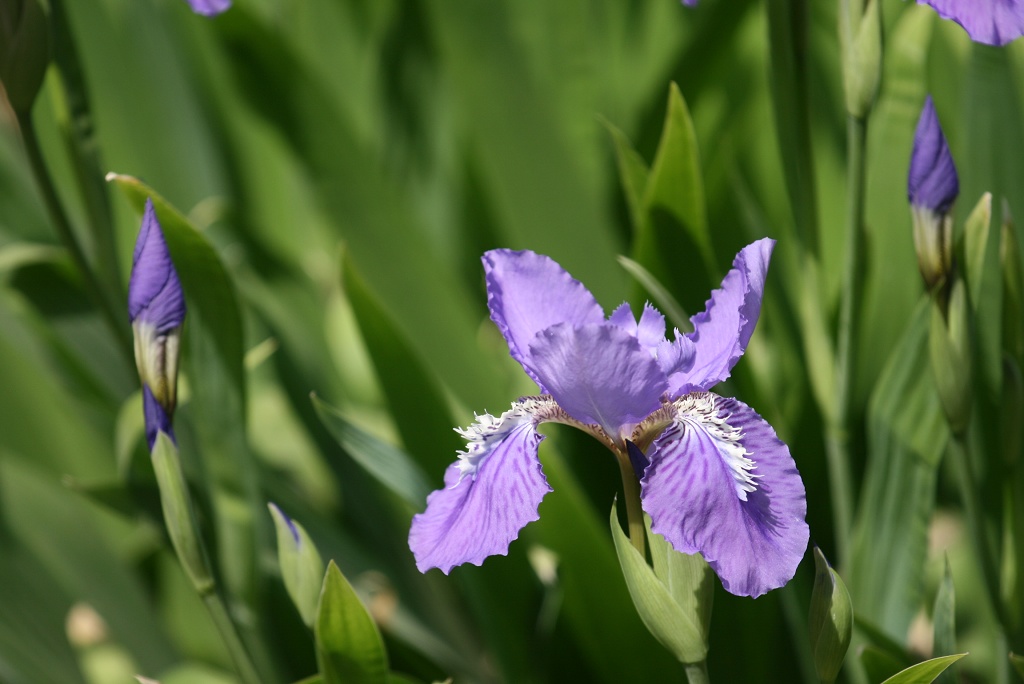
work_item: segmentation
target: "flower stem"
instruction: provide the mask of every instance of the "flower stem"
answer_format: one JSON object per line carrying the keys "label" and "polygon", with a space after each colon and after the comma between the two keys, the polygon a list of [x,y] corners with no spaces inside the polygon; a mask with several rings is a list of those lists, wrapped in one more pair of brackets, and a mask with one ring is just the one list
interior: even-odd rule
{"label": "flower stem", "polygon": [[706,661],[702,661],[698,663],[690,663],[685,665],[685,670],[689,684],[709,684],[710,680],[707,672]]}
{"label": "flower stem", "polygon": [[97,306],[128,359],[133,359],[133,345],[128,332],[126,310],[116,314],[113,300],[104,289],[91,268],[85,253],[78,242],[49,173],[42,152],[30,113],[17,112],[17,119],[27,157],[33,174],[52,223],[56,229],[59,238],[68,251],[75,266],[80,273],[87,292]]}
{"label": "flower stem", "polygon": [[837,336],[836,377],[833,411],[828,429],[826,450],[830,489],[834,505],[834,526],[839,564],[847,562],[853,517],[853,492],[849,450],[851,427],[850,407],[855,374],[854,357],[854,345],[856,341],[856,313],[860,304],[860,249],[864,219],[866,164],[866,119],[849,115],[847,121],[848,160],[846,240],[843,282]]}
{"label": "flower stem", "polygon": [[216,590],[211,590],[202,595],[203,600],[234,662],[241,680],[245,684],[261,684],[261,681],[230,617],[222,598]]}
{"label": "flower stem", "polygon": [[623,485],[627,516],[630,541],[643,557],[646,557],[645,540],[645,525],[640,497],[640,486],[629,458],[625,450],[620,452],[616,450],[616,458],[619,464]]}

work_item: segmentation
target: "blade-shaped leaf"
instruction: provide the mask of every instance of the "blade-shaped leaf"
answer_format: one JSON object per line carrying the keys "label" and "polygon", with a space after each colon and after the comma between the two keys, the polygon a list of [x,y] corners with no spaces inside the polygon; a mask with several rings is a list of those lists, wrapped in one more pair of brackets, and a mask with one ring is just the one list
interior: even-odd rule
{"label": "blade-shaped leaf", "polygon": [[376,625],[349,583],[332,560],[329,564],[324,578],[314,631],[315,635],[317,658],[324,684],[388,684],[388,668],[387,657],[381,637]]}
{"label": "blade-shaped leaf", "polygon": [[882,684],[929,684],[933,681],[952,664],[968,654],[962,653],[932,659],[915,665],[900,672],[886,680]]}
{"label": "blade-shaped leaf", "polygon": [[332,407],[315,395],[311,395],[311,400],[323,424],[354,460],[381,483],[413,507],[419,508],[424,504],[427,495],[431,490],[426,477],[420,467],[403,451],[378,439],[355,425],[338,410]]}

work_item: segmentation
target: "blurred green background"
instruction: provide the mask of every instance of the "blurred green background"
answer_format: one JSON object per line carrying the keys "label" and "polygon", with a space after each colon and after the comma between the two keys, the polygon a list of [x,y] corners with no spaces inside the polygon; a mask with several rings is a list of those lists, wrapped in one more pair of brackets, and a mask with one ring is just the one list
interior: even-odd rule
{"label": "blurred green background", "polygon": [[[671,0],[243,0],[213,21],[198,17],[180,0],[50,0],[67,24],[55,34],[53,65],[32,113],[47,163],[86,255],[120,307],[140,218],[131,181],[101,185],[107,171],[138,178],[179,209],[210,243],[179,260],[190,305],[176,432],[231,606],[275,681],[295,681],[316,671],[311,639],[280,585],[268,499],[304,525],[326,559],[333,558],[366,600],[386,639],[393,668],[425,681],[677,681],[682,671],[641,625],[626,592],[605,521],[619,484],[615,463],[592,440],[555,427],[540,453],[554,491],[506,556],[443,574],[416,572],[406,541],[410,516],[423,507],[401,495],[437,487],[461,442],[451,429],[534,391],[488,318],[479,254],[505,246],[548,254],[590,287],[605,308],[652,297],[616,260],[629,255],[655,274],[688,314],[698,312],[742,245],[764,235],[778,239],[759,329],[723,393],[736,394],[769,420],[789,446],[806,482],[812,540],[836,557],[819,398],[830,390],[819,360],[829,354],[839,297],[845,203],[845,124],[833,2],[792,3],[771,34],[765,2],[708,0],[691,9]],[[97,312],[47,218],[10,112],[2,110],[0,171],[0,682],[108,682],[135,671],[168,682],[229,682],[230,663],[165,540],[144,443],[137,381],[130,353]],[[854,489],[860,502],[851,556],[841,564],[860,617],[910,659],[930,653],[929,614],[945,551],[953,563],[965,673],[984,682],[996,668],[992,624],[940,460],[947,437],[922,350],[927,325],[904,188],[914,126],[926,93],[931,92],[960,170],[962,219],[986,189],[1022,216],[1024,47],[973,47],[960,28],[911,3],[884,2],[886,46],[882,90],[869,126],[867,236],[853,403]],[[815,681],[805,632],[813,564],[808,556],[792,584],[753,602],[716,590],[709,667],[714,681]],[[65,633],[68,610],[84,601],[106,622],[106,635]],[[680,169],[654,164],[664,128],[676,137],[670,151],[694,165]],[[671,81],[685,98],[695,135],[689,140],[685,107],[665,124]],[[411,483],[396,483],[383,445],[397,446]]]}

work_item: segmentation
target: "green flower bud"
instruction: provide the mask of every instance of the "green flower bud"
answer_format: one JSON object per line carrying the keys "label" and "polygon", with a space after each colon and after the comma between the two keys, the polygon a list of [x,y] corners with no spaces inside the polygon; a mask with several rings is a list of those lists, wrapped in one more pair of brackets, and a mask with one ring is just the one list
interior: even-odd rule
{"label": "green flower bud", "polygon": [[968,424],[971,411],[971,391],[972,375],[969,309],[966,292],[962,279],[957,278],[952,285],[947,315],[943,316],[940,305],[933,301],[929,347],[932,370],[941,404],[951,429],[957,434],[962,434]]}
{"label": "green flower bud", "polygon": [[861,119],[865,117],[874,103],[878,90],[881,76],[882,26],[878,0],[866,0],[865,4],[857,0],[842,0],[839,15],[844,87],[847,111],[853,116]]}
{"label": "green flower bud", "polygon": [[316,618],[324,571],[324,566],[320,555],[303,527],[285,514],[274,503],[269,503],[268,507],[273,517],[277,534],[278,555],[283,581],[290,597],[306,624],[312,627]]}
{"label": "green flower bud", "polygon": [[46,15],[38,0],[6,0],[0,3],[0,80],[15,112],[25,115],[29,112],[42,84],[49,61],[49,31]]}
{"label": "green flower bud", "polygon": [[816,571],[808,621],[811,645],[816,669],[819,679],[823,682],[831,682],[835,680],[844,661],[852,637],[853,609],[851,599],[843,581],[835,570],[831,568],[821,551],[815,545],[814,552]]}

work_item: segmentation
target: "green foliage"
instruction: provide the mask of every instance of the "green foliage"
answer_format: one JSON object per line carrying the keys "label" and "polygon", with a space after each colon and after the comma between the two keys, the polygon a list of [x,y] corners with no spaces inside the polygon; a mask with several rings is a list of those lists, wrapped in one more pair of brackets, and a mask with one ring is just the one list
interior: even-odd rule
{"label": "green foliage", "polygon": [[387,657],[379,631],[350,584],[332,560],[328,565],[324,579],[316,614],[315,630],[317,658],[324,684],[388,684],[388,668]]}
{"label": "green foliage", "polygon": [[966,655],[966,652],[932,659],[912,666],[900,672],[885,680],[884,684],[930,684],[951,665]]}
{"label": "green foliage", "polygon": [[658,560],[653,569],[623,533],[618,519],[617,508],[613,506],[611,516],[611,530],[616,550],[630,594],[645,625],[658,640],[682,663],[701,663],[707,657],[706,622],[703,617],[711,612],[702,610],[700,595],[708,602],[711,596],[700,590],[700,586],[711,581],[709,572],[689,572],[690,559],[669,559],[666,554],[667,543],[663,539],[652,553]]}
{"label": "green foliage", "polygon": [[[453,427],[535,391],[489,320],[479,258],[490,247],[546,252],[591,288],[605,309],[650,298],[684,332],[740,246],[765,235],[777,239],[760,322],[744,358],[719,390],[756,407],[789,446],[806,485],[811,536],[828,552],[850,544],[837,564],[858,614],[853,653],[840,677],[878,683],[920,659],[906,644],[914,618],[931,607],[936,656],[971,649],[958,677],[1002,683],[1024,648],[1020,609],[1024,497],[1020,423],[1022,229],[1009,218],[1024,215],[1024,52],[971,44],[962,29],[918,4],[780,0],[701,3],[514,0],[240,0],[214,20],[194,15],[184,0],[13,0],[0,7],[0,76],[13,111],[0,120],[0,681],[85,683],[92,663],[64,632],[71,606],[87,602],[107,626],[100,652],[164,683],[236,678],[229,652],[172,553],[147,452],[124,301],[131,252],[145,198],[152,197],[187,295],[179,407],[174,421],[182,461],[176,488],[191,498],[197,533],[241,639],[263,681],[330,681],[355,662],[376,681],[667,681],[682,676],[673,655],[706,660],[711,681],[798,681],[811,675],[804,622],[815,576],[806,560],[789,588],[752,603],[717,590],[706,564],[674,552],[652,534],[647,559],[603,523],[617,486],[615,464],[596,446],[549,427],[541,456],[553,492],[504,557],[443,573],[418,573],[408,548],[408,526],[463,444]],[[964,189],[955,210],[958,268],[967,285],[966,323],[928,311],[913,253],[905,177],[916,120],[927,92],[935,98]],[[851,540],[834,536],[835,497],[822,454],[836,411],[836,321],[845,253],[846,162],[844,62],[857,105],[876,97],[868,115],[863,267],[849,402],[850,482],[857,508]],[[988,593],[955,472],[942,463],[951,435],[938,392],[970,402],[971,422],[960,426],[979,490],[982,528],[999,587]],[[31,121],[56,197],[41,192],[17,120]],[[267,499],[301,520],[299,545],[276,512],[278,580]],[[973,337],[973,383],[956,376],[968,331]],[[312,538],[330,565],[319,596],[323,570],[297,550]],[[929,552],[928,539],[943,542],[958,589]],[[949,660],[920,664],[907,681],[930,681]],[[80,261],[54,222],[55,201],[64,212]],[[838,11],[861,11],[842,44]],[[629,596],[640,586],[649,609],[641,621]]]}

